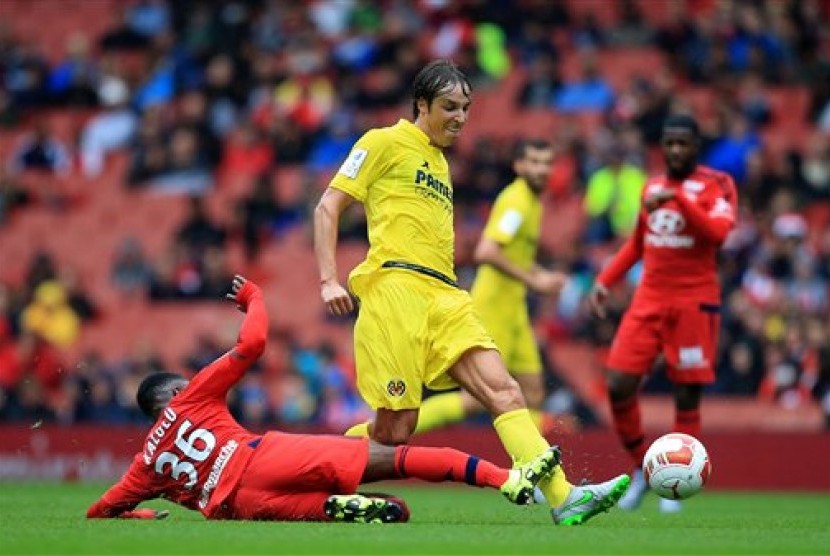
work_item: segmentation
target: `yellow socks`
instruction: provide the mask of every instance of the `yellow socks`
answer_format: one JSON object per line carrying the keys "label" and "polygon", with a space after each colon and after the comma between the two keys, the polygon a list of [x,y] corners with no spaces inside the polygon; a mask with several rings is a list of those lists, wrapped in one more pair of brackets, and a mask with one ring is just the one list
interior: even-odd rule
{"label": "yellow socks", "polygon": [[460,392],[449,392],[447,393],[434,395],[423,401],[420,408],[418,422],[414,433],[426,432],[445,425],[462,421],[466,417]]}
{"label": "yellow socks", "polygon": [[348,429],[344,434],[344,436],[355,437],[370,437],[368,426],[369,428],[369,422],[363,422],[355,425]]}
{"label": "yellow socks", "polygon": [[[530,413],[527,409],[520,409],[505,413],[496,418],[493,423],[496,431],[505,449],[514,461],[514,464],[522,464],[531,460],[549,447],[534,423]],[[568,482],[562,467],[558,466],[550,478],[539,483],[539,487],[542,491],[551,507],[556,507],[562,504],[570,492],[572,485]]]}

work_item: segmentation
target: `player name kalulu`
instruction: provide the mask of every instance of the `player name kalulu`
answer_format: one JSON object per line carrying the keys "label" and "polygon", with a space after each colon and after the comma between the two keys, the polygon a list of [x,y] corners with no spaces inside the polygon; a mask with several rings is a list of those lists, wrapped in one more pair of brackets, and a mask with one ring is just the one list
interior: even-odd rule
{"label": "player name kalulu", "polygon": [[159,443],[166,433],[177,419],[177,414],[171,408],[167,407],[163,413],[163,418],[160,424],[149,435],[143,455],[143,458],[146,465],[152,464],[152,457],[156,450]]}

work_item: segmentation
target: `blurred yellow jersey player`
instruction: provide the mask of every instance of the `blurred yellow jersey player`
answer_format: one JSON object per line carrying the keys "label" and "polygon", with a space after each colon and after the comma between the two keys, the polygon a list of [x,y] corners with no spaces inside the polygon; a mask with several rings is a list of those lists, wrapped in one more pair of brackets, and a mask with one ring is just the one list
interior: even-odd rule
{"label": "blurred yellow jersey player", "polygon": [[[360,306],[354,332],[357,385],[362,396],[376,411],[373,421],[352,426],[347,435],[367,436],[384,445],[406,444],[417,425],[423,386],[441,390],[461,386],[494,416],[494,426],[507,452],[521,465],[531,462],[550,449],[558,456],[558,448],[551,448],[535,426],[517,382],[511,378],[491,336],[475,313],[470,294],[458,287],[454,271],[453,188],[443,150],[455,142],[468,118],[472,90],[466,76],[450,61],[438,60],[426,65],[413,80],[413,121],[402,120],[391,127],[371,130],[358,140],[320,200],[314,212],[314,244],[320,275],[321,298],[333,315],[344,315],[354,310],[356,297]],[[571,486],[559,465],[552,475],[540,483],[557,524],[579,524],[612,506],[628,486],[627,475],[593,486]],[[362,203],[366,212],[370,247],[366,259],[351,272],[347,289],[340,283],[335,259],[340,215],[355,200]]]}
{"label": "blurred yellow jersey player", "polygon": [[[530,318],[526,298],[529,290],[541,294],[557,294],[567,280],[564,274],[547,270],[535,263],[541,226],[542,206],[540,198],[549,178],[553,157],[552,147],[544,140],[522,140],[517,145],[513,162],[516,179],[504,188],[497,198],[476,249],[475,257],[480,266],[471,292],[476,312],[494,339],[510,372],[520,385],[535,423],[545,433],[553,426],[540,410],[544,399],[544,387],[541,361]],[[462,391],[433,396],[423,403],[417,430],[421,432],[459,421],[484,409],[469,393]]]}

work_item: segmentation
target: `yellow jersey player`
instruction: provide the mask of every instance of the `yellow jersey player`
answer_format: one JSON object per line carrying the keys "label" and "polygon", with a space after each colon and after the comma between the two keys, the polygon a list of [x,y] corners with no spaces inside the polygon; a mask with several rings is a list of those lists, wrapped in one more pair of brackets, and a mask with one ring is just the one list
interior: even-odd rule
{"label": "yellow jersey player", "polygon": [[[543,431],[541,409],[544,398],[542,366],[529,315],[526,299],[528,290],[545,295],[557,295],[567,280],[566,274],[547,270],[535,263],[541,225],[542,207],[540,196],[547,184],[553,160],[553,149],[547,141],[537,140],[520,140],[516,148],[513,163],[516,179],[502,190],[495,202],[475,252],[475,259],[480,265],[471,293],[476,313],[494,339],[510,372],[519,384],[538,428]],[[485,409],[474,397],[465,391],[434,395],[423,402],[416,431],[421,432],[459,421]]]}
{"label": "yellow jersey player", "polygon": [[[341,316],[355,310],[355,298],[360,308],[354,330],[357,385],[362,397],[376,412],[374,421],[353,426],[346,435],[368,436],[381,444],[394,445],[407,443],[417,424],[423,386],[439,390],[462,386],[494,416],[494,426],[507,452],[517,464],[526,464],[550,448],[534,424],[517,381],[512,379],[491,337],[477,317],[469,294],[457,286],[454,268],[453,188],[443,150],[455,142],[468,118],[472,91],[468,79],[451,61],[439,60],[427,64],[413,80],[413,121],[402,120],[390,127],[370,130],[358,140],[320,200],[314,212],[314,241],[321,282],[321,297],[331,313]],[[572,486],[558,464],[554,473],[539,485],[549,502],[555,523],[579,524],[612,507],[629,486],[629,476],[623,475],[599,485]],[[356,200],[365,205],[370,248],[365,260],[350,273],[347,289],[339,282],[336,261],[338,226],[342,211]]]}

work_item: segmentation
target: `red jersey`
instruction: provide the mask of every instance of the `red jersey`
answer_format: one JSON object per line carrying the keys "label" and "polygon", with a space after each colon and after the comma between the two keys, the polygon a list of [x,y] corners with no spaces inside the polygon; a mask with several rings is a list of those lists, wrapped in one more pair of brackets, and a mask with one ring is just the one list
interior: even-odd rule
{"label": "red jersey", "polygon": [[102,496],[87,512],[87,517],[114,517],[131,510],[141,501],[161,497],[191,509],[197,510],[207,517],[222,517],[222,504],[233,491],[253,453],[254,444],[260,437],[244,429],[229,413],[226,398],[229,390],[263,352],[267,335],[268,322],[261,291],[248,281],[237,296],[242,306],[247,298],[247,313],[234,348],[200,371],[180,393],[176,395],[162,412],[145,439],[143,451],[137,454],[123,477]]}
{"label": "red jersey", "polygon": [[661,301],[681,298],[717,302],[721,296],[717,270],[717,252],[734,226],[737,210],[737,195],[733,180],[728,174],[702,166],[696,166],[693,173],[680,182],[663,175],[649,178],[643,190],[642,200],[657,189],[670,188],[676,190],[676,196],[650,213],[641,208],[635,231],[598,277],[598,282],[607,287],[614,285],[638,260],[643,259],[643,277],[635,297]]}

